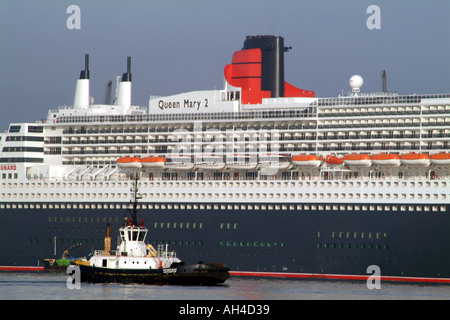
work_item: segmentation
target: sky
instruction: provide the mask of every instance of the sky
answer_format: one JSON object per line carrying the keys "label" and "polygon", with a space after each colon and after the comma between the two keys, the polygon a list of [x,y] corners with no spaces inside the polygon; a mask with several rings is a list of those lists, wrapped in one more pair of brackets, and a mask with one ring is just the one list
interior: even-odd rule
{"label": "sky", "polygon": [[[73,103],[76,80],[84,66],[84,53],[90,53],[90,93],[96,103],[104,103],[107,83],[126,71],[126,56],[132,56],[132,104],[147,107],[150,95],[167,95],[196,90],[223,89],[223,69],[231,60],[233,52],[241,49],[246,35],[267,35],[284,36],[285,46],[292,46],[292,50],[285,54],[285,80],[300,88],[315,91],[317,97],[331,97],[351,91],[347,81],[354,73],[364,77],[363,91],[382,91],[381,71],[386,69],[388,90],[401,94],[450,93],[450,0],[177,0],[0,0],[0,130],[7,130],[10,123],[32,122],[46,118],[48,110]],[[73,21],[73,12],[66,13],[69,5],[77,5],[80,10],[79,29],[68,29],[67,20]],[[379,6],[379,16],[367,10],[370,5]],[[368,19],[371,25],[378,23],[379,29],[368,28]]]}

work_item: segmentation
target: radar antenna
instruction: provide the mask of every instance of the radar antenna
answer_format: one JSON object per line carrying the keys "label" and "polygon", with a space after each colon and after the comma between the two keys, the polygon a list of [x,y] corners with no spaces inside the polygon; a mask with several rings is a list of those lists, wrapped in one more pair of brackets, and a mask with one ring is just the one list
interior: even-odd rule
{"label": "radar antenna", "polygon": [[387,91],[387,87],[386,72],[384,69],[381,73],[382,83],[382,92],[386,93]]}

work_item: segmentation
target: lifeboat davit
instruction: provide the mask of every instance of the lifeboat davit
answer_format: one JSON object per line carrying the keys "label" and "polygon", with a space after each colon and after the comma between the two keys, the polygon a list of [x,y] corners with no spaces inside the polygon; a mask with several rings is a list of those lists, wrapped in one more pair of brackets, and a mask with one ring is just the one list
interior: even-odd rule
{"label": "lifeboat davit", "polygon": [[166,160],[164,157],[149,156],[147,157],[142,158],[142,166],[146,168],[164,168]]}
{"label": "lifeboat davit", "polygon": [[402,164],[414,166],[421,166],[426,167],[430,165],[430,158],[427,154],[413,153],[407,153],[409,154],[405,154],[401,155],[401,160]]}
{"label": "lifeboat davit", "polygon": [[393,167],[399,167],[401,164],[401,160],[399,155],[397,154],[393,154],[379,153],[381,154],[376,154],[372,156],[372,161],[374,165],[384,166]]}
{"label": "lifeboat davit", "polygon": [[348,165],[348,166],[359,167],[370,167],[372,164],[372,159],[370,155],[364,154],[352,154],[348,155],[345,155],[343,159],[344,163]]}
{"label": "lifeboat davit", "polygon": [[431,155],[431,163],[437,165],[450,165],[450,153],[442,152],[440,153],[439,153]]}
{"label": "lifeboat davit", "polygon": [[314,155],[309,155],[303,154],[301,155],[297,155],[292,157],[292,163],[298,166],[305,167],[315,167],[315,168],[319,167],[323,160],[322,158]]}
{"label": "lifeboat davit", "polygon": [[140,168],[142,167],[142,163],[140,158],[138,157],[131,157],[128,156],[124,157],[117,159],[117,163],[118,167],[123,168]]}
{"label": "lifeboat davit", "polygon": [[327,155],[325,161],[328,164],[335,165],[344,163],[343,162],[343,158],[338,157],[330,155]]}

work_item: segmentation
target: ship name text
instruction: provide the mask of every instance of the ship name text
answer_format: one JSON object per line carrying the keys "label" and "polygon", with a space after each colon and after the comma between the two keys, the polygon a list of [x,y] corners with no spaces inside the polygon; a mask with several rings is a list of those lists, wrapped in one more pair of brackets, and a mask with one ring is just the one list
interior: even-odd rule
{"label": "ship name text", "polygon": [[158,106],[161,110],[168,109],[179,109],[183,106],[184,109],[190,109],[197,110],[197,111],[202,107],[208,107],[208,99],[204,99],[204,102],[200,101],[195,101],[188,99],[184,99],[183,102],[177,101],[170,101],[168,102],[163,100],[159,100],[158,105]]}
{"label": "ship name text", "polygon": [[11,170],[12,171],[16,170],[16,165],[1,165],[0,168],[1,171]]}

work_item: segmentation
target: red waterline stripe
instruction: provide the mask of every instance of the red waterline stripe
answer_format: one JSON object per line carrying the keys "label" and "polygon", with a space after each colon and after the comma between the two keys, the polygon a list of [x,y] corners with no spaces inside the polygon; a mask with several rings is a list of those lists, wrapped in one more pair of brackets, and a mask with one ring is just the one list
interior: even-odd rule
{"label": "red waterline stripe", "polygon": [[[353,275],[331,274],[298,273],[265,272],[239,271],[229,271],[230,275],[236,276],[257,277],[271,277],[286,278],[309,279],[324,279],[347,280],[367,280],[371,275]],[[412,282],[435,283],[446,283],[450,284],[450,278],[437,278],[415,277],[387,276],[380,276],[380,281]]]}
{"label": "red waterline stripe", "polygon": [[34,266],[36,267],[30,266],[0,266],[0,271],[43,271],[46,269],[42,266]]}

